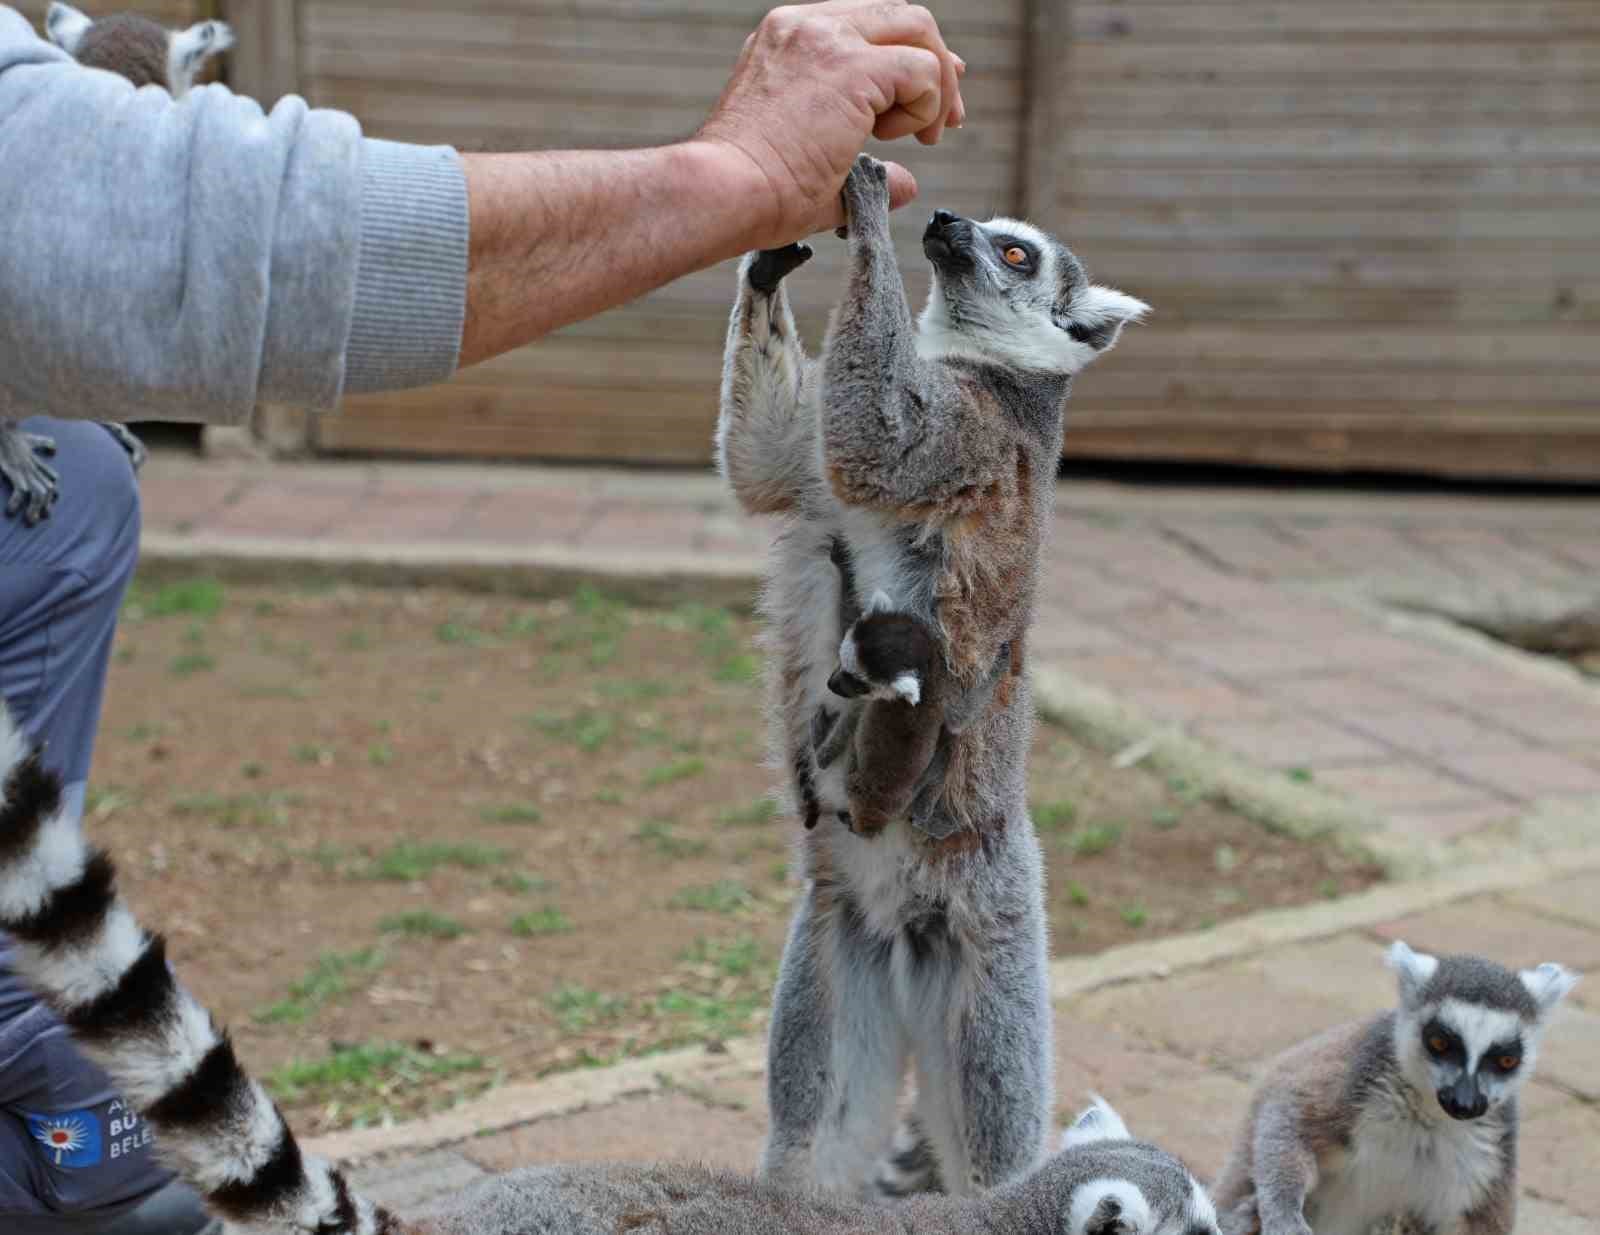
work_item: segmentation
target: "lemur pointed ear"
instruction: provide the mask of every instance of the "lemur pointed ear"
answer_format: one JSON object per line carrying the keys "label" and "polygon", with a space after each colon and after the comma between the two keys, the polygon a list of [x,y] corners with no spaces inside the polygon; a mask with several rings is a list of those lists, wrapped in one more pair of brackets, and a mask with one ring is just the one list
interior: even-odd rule
{"label": "lemur pointed ear", "polygon": [[75,56],[85,34],[93,23],[87,15],[65,3],[56,0],[50,5],[46,18],[46,29],[49,41],[68,53]]}
{"label": "lemur pointed ear", "polygon": [[1141,321],[1150,311],[1150,306],[1144,302],[1115,289],[1099,285],[1089,285],[1076,291],[1070,300],[1053,308],[1052,318],[1056,325],[1070,334],[1074,340],[1088,345],[1098,352],[1105,352],[1115,345],[1125,325]]}
{"label": "lemur pointed ear", "polygon": [[1422,992],[1438,968],[1438,959],[1429,955],[1416,952],[1403,942],[1398,940],[1393,943],[1386,956],[1386,965],[1397,973],[1402,1000],[1409,1005],[1419,1001]]}
{"label": "lemur pointed ear", "polygon": [[1117,1112],[1100,1095],[1092,1095],[1092,1104],[1079,1115],[1072,1125],[1063,1131],[1060,1142],[1061,1150],[1101,1141],[1127,1141],[1133,1138],[1125,1123]]}
{"label": "lemur pointed ear", "polygon": [[1581,980],[1578,974],[1558,964],[1545,962],[1534,969],[1520,972],[1519,978],[1539,1007],[1541,1017],[1548,1015]]}
{"label": "lemur pointed ear", "polygon": [[192,85],[195,76],[207,60],[231,48],[235,41],[229,24],[219,21],[206,21],[195,24],[173,36],[170,52],[170,69],[176,94]]}

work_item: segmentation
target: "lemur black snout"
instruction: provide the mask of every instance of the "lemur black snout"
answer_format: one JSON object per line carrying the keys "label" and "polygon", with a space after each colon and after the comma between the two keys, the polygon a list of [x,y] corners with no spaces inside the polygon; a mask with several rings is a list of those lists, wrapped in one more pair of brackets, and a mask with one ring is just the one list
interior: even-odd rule
{"label": "lemur black snout", "polygon": [[934,213],[930,222],[931,226],[942,228],[947,227],[958,219],[953,212],[946,209],[938,209]]}
{"label": "lemur black snout", "polygon": [[842,669],[838,669],[830,676],[827,685],[830,692],[841,698],[854,698],[866,693],[869,688],[865,682]]}
{"label": "lemur black snout", "polygon": [[1437,1096],[1442,1108],[1453,1118],[1459,1120],[1469,1120],[1479,1118],[1487,1111],[1488,1101],[1471,1078],[1464,1078],[1450,1088],[1440,1090]]}

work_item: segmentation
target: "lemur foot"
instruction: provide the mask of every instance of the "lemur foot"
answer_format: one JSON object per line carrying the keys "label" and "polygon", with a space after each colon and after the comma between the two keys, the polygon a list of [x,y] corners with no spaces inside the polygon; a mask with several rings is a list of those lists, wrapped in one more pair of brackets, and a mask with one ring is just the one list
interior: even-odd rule
{"label": "lemur foot", "polygon": [[148,457],[148,452],[138,437],[133,434],[126,426],[116,423],[103,423],[102,427],[122,446],[128,455],[134,471],[139,472]]}
{"label": "lemur foot", "polygon": [[881,222],[886,229],[890,203],[887,164],[869,155],[860,154],[846,179],[841,194],[847,221],[845,227],[838,229],[836,234],[842,237],[853,235],[860,236],[876,222]]}
{"label": "lemur foot", "polygon": [[931,1142],[914,1116],[905,1120],[896,1131],[890,1154],[879,1163],[873,1185],[877,1195],[885,1200],[899,1200],[919,1193],[944,1191],[936,1157]]}
{"label": "lemur foot", "polygon": [[748,268],[747,277],[752,288],[758,292],[770,294],[776,291],[782,279],[807,262],[814,254],[809,244],[797,243],[778,248],[759,251]]}
{"label": "lemur foot", "polygon": [[52,456],[56,449],[54,440],[45,436],[26,433],[12,425],[0,425],[0,477],[10,484],[11,494],[4,511],[7,518],[21,514],[25,525],[34,526],[48,517],[59,495],[59,473],[38,456]]}

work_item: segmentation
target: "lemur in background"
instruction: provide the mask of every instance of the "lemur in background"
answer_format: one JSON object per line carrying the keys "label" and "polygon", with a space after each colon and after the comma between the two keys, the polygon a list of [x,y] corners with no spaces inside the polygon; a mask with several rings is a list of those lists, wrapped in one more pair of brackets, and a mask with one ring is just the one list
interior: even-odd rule
{"label": "lemur in background", "polygon": [[[182,31],[171,31],[142,16],[128,14],[114,15],[95,20],[65,3],[52,3],[45,18],[48,39],[83,65],[116,73],[137,86],[153,85],[165,88],[176,99],[188,91],[206,61],[234,44],[229,26],[219,21],[200,22]],[[59,474],[43,460],[54,453],[56,443],[47,436],[25,433],[14,420],[0,419],[0,477],[9,482],[11,494],[4,513],[9,517],[20,515],[29,526],[48,517],[59,494]],[[136,471],[147,457],[144,446],[124,425],[108,424],[104,426],[128,452]]]}
{"label": "lemur in background", "polygon": [[1065,1134],[1058,1152],[1030,1176],[980,1198],[921,1197],[893,1210],[784,1187],[735,1173],[679,1164],[527,1167],[479,1182],[407,1221],[355,1194],[341,1170],[303,1153],[274,1104],[242,1068],[227,1037],[173,975],[162,938],[145,933],[115,889],[115,868],[106,853],[89,849],[78,822],[62,808],[62,787],[0,706],[0,927],[15,940],[14,966],[153,1127],[160,1153],[220,1216],[251,1230],[326,1235],[775,1235],[950,1235],[982,1230],[995,1235],[1219,1235],[1214,1209],[1202,1186],[1174,1156],[1132,1139],[1114,1111],[1098,1101]]}
{"label": "lemur in background", "polygon": [[1387,960],[1398,975],[1399,1008],[1326,1033],[1288,1051],[1268,1066],[1234,1151],[1214,1191],[1228,1235],[1364,1235],[1397,1223],[1411,1235],[1510,1235],[1517,1205],[1518,1094],[1534,1069],[1539,1043],[1551,1015],[1578,978],[1557,963],[1515,973],[1491,961],[1469,956],[1435,958],[1396,942]]}
{"label": "lemur in background", "polygon": [[1089,283],[1079,262],[1060,242],[1017,220],[970,221],[939,210],[923,236],[936,281],[920,322],[913,320],[891,243],[886,168],[863,155],[845,181],[851,271],[819,362],[806,360],[781,281],[810,255],[802,245],[746,257],[728,333],[718,434],[719,464],[746,511],[783,514],[764,595],[775,741],[806,828],[801,843],[806,886],[791,925],[778,982],[769,1043],[771,1129],[762,1164],[767,1177],[852,1194],[875,1194],[875,1160],[889,1148],[903,1073],[914,1064],[925,1183],[963,1195],[1028,1174],[1044,1155],[1052,1105],[1051,1029],[1040,850],[1027,813],[1025,763],[1034,713],[1021,661],[1063,434],[1063,407],[1073,376],[1146,310],[1138,300]]}

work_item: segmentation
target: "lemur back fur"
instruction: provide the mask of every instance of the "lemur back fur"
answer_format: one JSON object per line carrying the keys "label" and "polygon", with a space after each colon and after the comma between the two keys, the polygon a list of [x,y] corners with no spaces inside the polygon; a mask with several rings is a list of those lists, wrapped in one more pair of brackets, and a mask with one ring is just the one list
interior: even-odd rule
{"label": "lemur back fur", "polygon": [[[182,31],[171,31],[141,15],[127,14],[110,15],[96,20],[60,0],[49,7],[45,29],[50,40],[86,67],[113,72],[137,86],[153,85],[167,89],[176,99],[188,91],[207,60],[233,45],[230,27],[219,21],[200,22]],[[48,517],[59,494],[60,475],[44,459],[54,453],[55,445],[50,437],[24,433],[15,421],[0,418],[0,477],[9,482],[12,491],[4,513],[10,518],[20,514],[30,526]],[[145,448],[125,426],[110,423],[105,427],[129,454],[136,469],[144,462]]]}
{"label": "lemur back fur", "polygon": [[85,844],[79,823],[62,808],[61,786],[0,705],[0,927],[14,938],[16,968],[155,1130],[158,1151],[219,1215],[248,1230],[301,1232],[305,1235],[669,1235],[950,1235],[977,1230],[1014,1235],[1216,1235],[1215,1213],[1201,1186],[1175,1157],[1131,1139],[1115,1113],[1098,1101],[1065,1136],[1061,1150],[1033,1176],[980,1199],[921,1198],[896,1211],[779,1186],[740,1174],[685,1165],[529,1167],[483,1181],[405,1220],[355,1194],[341,1170],[302,1151],[272,1101],[242,1067],[226,1035],[174,977],[162,938],[144,931],[118,893],[112,859]]}
{"label": "lemur back fur", "polygon": [[[801,842],[806,886],[790,930],[776,995],[769,1051],[770,1135],[762,1166],[769,1176],[851,1192],[872,1191],[873,1161],[889,1147],[900,1084],[909,1063],[917,1075],[916,1125],[930,1144],[926,1155],[902,1144],[900,1160],[921,1159],[951,1192],[968,1193],[1026,1175],[1043,1155],[1053,1093],[1041,858],[1026,806],[1025,763],[1034,717],[1022,659],[1061,444],[1063,404],[1073,375],[1146,308],[1128,296],[1089,284],[1076,258],[1057,241],[1014,219],[978,224],[939,213],[923,243],[935,266],[935,290],[919,324],[912,318],[889,236],[885,169],[863,156],[844,186],[850,250],[849,281],[818,362],[805,357],[781,281],[810,254],[802,245],[746,257],[727,336],[718,441],[720,467],[746,511],[781,515],[764,595],[775,746],[807,828]],[[915,693],[896,685],[915,656],[874,677],[844,663],[889,613],[925,629],[941,663],[921,666]],[[865,682],[853,699],[829,690],[841,673]]]}
{"label": "lemur back fur", "polygon": [[1215,1195],[1228,1235],[1354,1235],[1400,1230],[1409,1235],[1510,1235],[1516,1220],[1519,1092],[1533,1071],[1540,1039],[1550,1015],[1577,979],[1557,964],[1515,973],[1480,957],[1426,957],[1397,942],[1389,960],[1400,975],[1400,1007],[1324,1033],[1269,1063]]}

